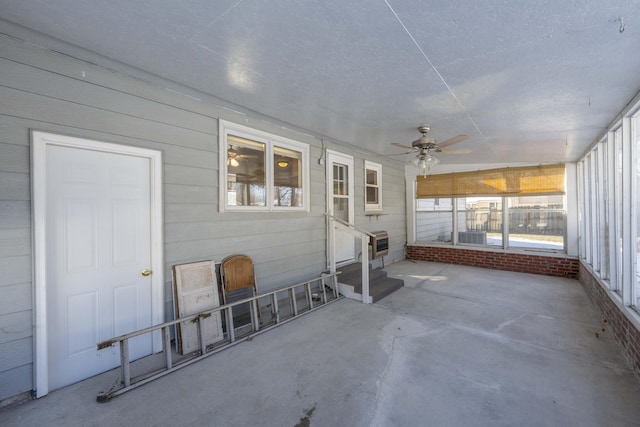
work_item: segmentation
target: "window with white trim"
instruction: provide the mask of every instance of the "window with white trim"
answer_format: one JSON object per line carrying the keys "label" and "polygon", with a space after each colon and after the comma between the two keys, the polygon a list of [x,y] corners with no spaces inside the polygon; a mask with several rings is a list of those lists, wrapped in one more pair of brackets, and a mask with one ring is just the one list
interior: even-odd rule
{"label": "window with white trim", "polygon": [[219,146],[220,152],[220,211],[274,211],[309,210],[309,176],[308,169],[309,145],[237,124],[220,120]]}
{"label": "window with white trim", "polygon": [[416,241],[462,245],[471,244],[508,249],[556,251],[565,252],[566,211],[565,206],[565,165],[540,165],[484,170],[417,177],[415,228]]}
{"label": "window with white trim", "polygon": [[366,160],[364,161],[365,181],[365,211],[382,211],[382,165],[377,163],[371,162]]}

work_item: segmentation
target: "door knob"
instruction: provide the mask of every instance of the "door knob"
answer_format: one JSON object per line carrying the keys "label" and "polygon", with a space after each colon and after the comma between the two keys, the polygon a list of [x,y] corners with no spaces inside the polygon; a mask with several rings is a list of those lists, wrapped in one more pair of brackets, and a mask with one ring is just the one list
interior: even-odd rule
{"label": "door knob", "polygon": [[143,270],[142,270],[141,274],[146,277],[147,276],[151,275],[151,270],[145,269]]}

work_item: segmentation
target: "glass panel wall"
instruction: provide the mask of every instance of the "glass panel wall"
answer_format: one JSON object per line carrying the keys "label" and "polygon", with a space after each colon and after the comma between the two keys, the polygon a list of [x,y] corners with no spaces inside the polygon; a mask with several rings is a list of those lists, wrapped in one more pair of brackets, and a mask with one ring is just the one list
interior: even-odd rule
{"label": "glass panel wall", "polygon": [[[544,196],[489,197],[426,198],[416,200],[416,240],[423,243],[443,243],[454,244],[454,231],[457,239],[455,245],[481,245],[491,247],[507,247],[565,252],[566,215],[565,197],[561,195],[542,195]],[[507,245],[503,239],[505,222],[504,215],[508,215]]]}
{"label": "glass panel wall", "polygon": [[612,286],[613,289],[619,292],[621,291],[624,274],[623,267],[623,232],[622,223],[623,211],[622,207],[623,169],[623,152],[622,129],[621,127],[614,131],[615,159],[615,166],[614,175],[615,185],[614,204],[616,223],[616,259],[615,263],[616,267],[616,281]]}
{"label": "glass panel wall", "polygon": [[563,196],[541,196],[513,197],[507,198],[509,221],[509,247],[548,249],[560,251],[564,250],[564,242],[566,218],[563,200]]}
{"label": "glass panel wall", "polygon": [[639,207],[640,199],[639,195],[640,189],[640,163],[639,159],[640,151],[640,112],[633,116],[631,123],[632,125],[632,134],[634,149],[634,170],[633,178],[635,186],[634,193],[635,217],[634,219],[636,228],[635,243],[633,246],[635,250],[633,259],[635,263],[633,286],[631,297],[631,304],[637,308],[640,307],[640,205]]}
{"label": "glass panel wall", "polygon": [[579,220],[579,256],[595,276],[599,277],[603,286],[615,294],[614,299],[628,309],[634,311],[634,316],[640,312],[640,115],[640,102],[633,113],[625,115],[619,123],[609,129],[607,136],[591,148],[578,163],[577,177]]}
{"label": "glass panel wall", "polygon": [[587,264],[591,265],[592,263],[591,253],[592,245],[592,235],[591,231],[592,217],[592,212],[591,205],[592,201],[591,182],[591,156],[587,155],[584,161],[584,178],[585,199],[583,215],[585,222],[585,233],[584,237],[585,243],[585,249],[584,258]]}
{"label": "glass panel wall", "polygon": [[585,176],[584,167],[584,160],[577,163],[577,171],[578,181],[577,185],[578,195],[578,199],[579,243],[579,256],[581,259],[585,259],[586,245],[585,239],[586,233],[586,222],[584,217],[585,207],[584,174]]}
{"label": "glass panel wall", "polygon": [[461,244],[476,244],[494,246],[502,246],[503,217],[502,204],[503,197],[467,197],[459,199],[465,201],[464,212],[465,222],[458,230],[458,242]]}
{"label": "glass panel wall", "polygon": [[609,221],[608,164],[608,156],[607,141],[606,139],[599,143],[598,176],[598,193],[600,194],[598,210],[599,222],[600,245],[599,250],[600,274],[602,279],[608,283],[610,274],[610,239],[609,230],[610,226]]}
{"label": "glass panel wall", "polygon": [[598,208],[599,202],[598,171],[598,147],[595,146],[590,156],[591,173],[589,177],[590,179],[591,205],[590,203],[591,227],[590,233],[591,239],[591,259],[594,270],[598,276],[600,271],[599,246],[599,210]]}

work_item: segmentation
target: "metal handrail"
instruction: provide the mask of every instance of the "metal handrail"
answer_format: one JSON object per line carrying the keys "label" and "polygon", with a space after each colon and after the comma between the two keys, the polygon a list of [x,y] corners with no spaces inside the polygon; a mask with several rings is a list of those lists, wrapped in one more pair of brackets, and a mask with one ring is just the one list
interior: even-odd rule
{"label": "metal handrail", "polygon": [[352,224],[339,218],[327,213],[324,214],[324,215],[338,223],[359,233],[371,237],[375,237],[375,235]]}
{"label": "metal handrail", "polygon": [[356,235],[355,237],[359,238],[361,242],[361,251],[362,261],[361,268],[362,298],[363,303],[368,304],[372,302],[369,291],[369,257],[368,253],[369,237],[375,237],[375,235],[365,230],[359,229],[355,225],[338,218],[326,212],[325,215],[333,225],[329,225],[329,263],[330,273],[336,273],[336,267],[335,228],[340,227],[351,233]]}

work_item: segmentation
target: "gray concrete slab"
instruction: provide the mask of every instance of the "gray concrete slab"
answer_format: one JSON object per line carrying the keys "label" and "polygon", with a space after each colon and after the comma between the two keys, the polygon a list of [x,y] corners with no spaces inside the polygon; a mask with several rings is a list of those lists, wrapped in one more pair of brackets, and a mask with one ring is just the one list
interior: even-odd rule
{"label": "gray concrete slab", "polygon": [[110,372],[53,392],[42,399],[0,411],[1,426],[65,425],[256,426],[625,426],[640,425],[640,382],[633,376],[609,334],[577,281],[572,280],[433,263],[405,261],[386,266],[390,276],[404,278],[406,287],[370,306],[345,299],[337,302],[103,404],[95,403],[96,395],[118,381],[117,372]]}

